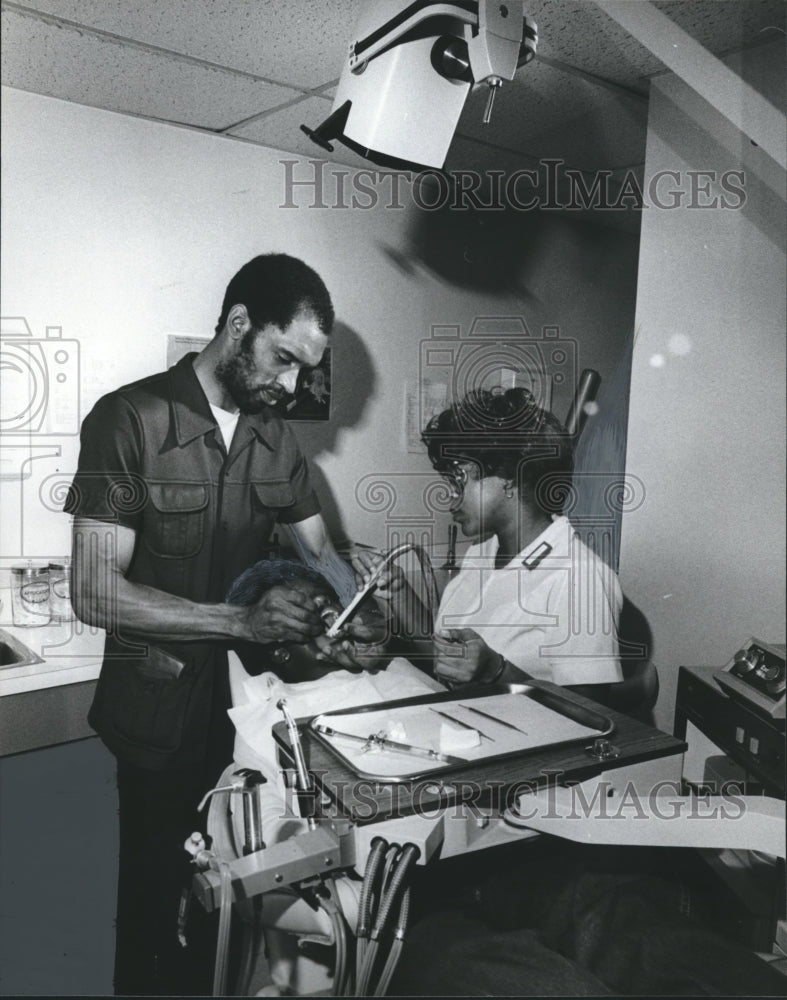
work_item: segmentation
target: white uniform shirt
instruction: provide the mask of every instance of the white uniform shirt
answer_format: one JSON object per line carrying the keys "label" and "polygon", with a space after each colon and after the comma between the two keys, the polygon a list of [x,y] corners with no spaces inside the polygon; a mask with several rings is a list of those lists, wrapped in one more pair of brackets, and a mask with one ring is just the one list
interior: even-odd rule
{"label": "white uniform shirt", "polygon": [[457,576],[446,587],[437,613],[436,632],[464,627],[473,629],[492,649],[535,678],[563,685],[605,683],[623,680],[618,655],[617,623],[623,601],[616,573],[582,542],[566,517],[556,517],[550,526],[502,569],[494,569],[498,543],[496,536],[469,547]]}

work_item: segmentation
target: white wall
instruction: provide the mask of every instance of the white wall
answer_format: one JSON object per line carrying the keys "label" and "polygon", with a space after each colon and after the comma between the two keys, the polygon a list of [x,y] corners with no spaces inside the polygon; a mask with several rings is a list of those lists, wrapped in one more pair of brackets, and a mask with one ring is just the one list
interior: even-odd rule
{"label": "white wall", "polygon": [[[102,392],[165,367],[167,333],[211,336],[226,283],[236,268],[257,253],[278,249],[302,257],[321,273],[333,295],[339,324],[335,336],[335,408],[330,423],[296,425],[308,451],[316,457],[323,499],[332,523],[359,540],[383,545],[392,519],[425,513],[422,496],[430,470],[424,454],[408,454],[404,446],[404,385],[419,375],[419,345],[434,324],[460,324],[465,333],[476,315],[522,316],[536,338],[544,325],[558,325],[562,336],[579,341],[577,366],[598,368],[606,379],[615,366],[632,325],[637,237],[581,224],[572,218],[523,216],[501,257],[517,278],[518,290],[486,292],[475,287],[476,269],[467,264],[452,232],[439,243],[439,220],[416,209],[405,188],[400,208],[389,208],[388,186],[381,185],[376,207],[310,209],[314,189],[298,188],[295,208],[281,208],[287,199],[283,161],[293,156],[252,145],[71,104],[4,88],[2,315],[25,316],[35,337],[42,338],[47,325],[62,326],[64,338],[77,338],[81,352],[81,411],[83,415]],[[68,550],[68,519],[58,512],[51,486],[73,472],[79,446],[76,437],[54,438],[39,434],[32,443],[61,447],[60,458],[48,453],[27,467],[28,479],[0,482],[4,513],[3,552],[5,566],[22,555],[45,558]],[[402,497],[393,512],[363,510],[356,496],[356,484],[371,474],[408,473],[391,480]],[[572,387],[568,384],[555,390],[556,412],[565,417]],[[434,268],[412,263],[414,249],[426,240]],[[326,168],[326,203],[332,204],[336,177]],[[451,263],[461,284],[445,279],[442,265]],[[297,164],[298,179],[314,177],[306,161]],[[448,522],[437,525],[434,537],[444,544]]]}
{"label": "white wall", "polygon": [[[678,170],[687,189],[687,170],[744,170],[746,202],[740,209],[690,208],[646,211],[642,227],[626,470],[644,481],[647,497],[640,509],[623,517],[621,576],[624,590],[648,618],[655,640],[655,658],[663,686],[658,715],[663,726],[671,726],[678,665],[724,664],[749,636],[784,642],[784,414],[785,308],[784,177],[763,153],[671,74],[656,81],[651,95],[645,185],[659,170]],[[784,73],[783,52],[781,46],[749,50],[734,66],[781,107]],[[720,194],[718,182],[701,201],[706,204]]]}

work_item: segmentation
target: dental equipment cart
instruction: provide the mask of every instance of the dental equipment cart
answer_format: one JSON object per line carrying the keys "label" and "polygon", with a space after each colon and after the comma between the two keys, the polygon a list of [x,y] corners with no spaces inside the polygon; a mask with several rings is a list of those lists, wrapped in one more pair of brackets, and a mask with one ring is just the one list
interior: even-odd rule
{"label": "dental equipment cart", "polygon": [[[784,802],[756,796],[727,823],[728,804],[721,796],[684,796],[680,780],[685,742],[550,683],[533,681],[518,685],[484,685],[318,715],[309,719],[277,723],[272,730],[282,761],[290,773],[291,803],[264,825],[252,795],[265,787],[243,775],[237,788],[244,798],[243,834],[236,832],[230,858],[217,864],[210,850],[195,859],[203,870],[194,876],[193,893],[208,911],[232,904],[248,910],[264,894],[264,923],[335,946],[334,992],[355,987],[355,995],[385,995],[407,925],[408,869],[545,833],[582,842],[654,846],[753,847],[784,856]],[[370,898],[379,902],[377,916],[370,912]],[[350,957],[353,938],[356,952],[355,968]],[[447,748],[443,739],[448,731],[454,741]],[[385,941],[387,956],[377,953]]]}

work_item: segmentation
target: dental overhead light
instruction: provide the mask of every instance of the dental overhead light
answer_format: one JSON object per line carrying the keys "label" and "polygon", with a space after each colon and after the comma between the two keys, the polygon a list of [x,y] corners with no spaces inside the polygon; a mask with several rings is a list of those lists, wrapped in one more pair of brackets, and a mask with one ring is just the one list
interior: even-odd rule
{"label": "dental overhead light", "polygon": [[357,27],[358,38],[351,43],[329,118],[313,130],[302,124],[301,129],[323,149],[333,152],[332,140],[337,140],[372,162],[382,166],[404,169],[442,168],[467,95],[473,85],[487,84],[488,96],[483,121],[489,123],[496,91],[536,54],[537,26],[524,13],[524,0],[503,3],[491,0],[457,0],[450,2],[391,0],[369,0]]}

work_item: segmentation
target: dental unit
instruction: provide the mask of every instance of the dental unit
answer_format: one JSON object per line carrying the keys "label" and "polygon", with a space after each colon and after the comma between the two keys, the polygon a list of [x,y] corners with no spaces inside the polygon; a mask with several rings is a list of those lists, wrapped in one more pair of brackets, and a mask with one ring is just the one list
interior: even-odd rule
{"label": "dental unit", "polygon": [[[283,792],[259,772],[241,768],[206,796],[210,849],[197,834],[186,845],[197,867],[191,893],[205,909],[221,912],[214,995],[225,989],[230,907],[234,906],[244,923],[243,961],[236,994],[245,995],[263,932],[293,945],[281,953],[296,995],[325,990],[335,995],[384,996],[393,975],[406,931],[413,867],[548,833],[581,843],[749,849],[784,858],[785,802],[765,796],[723,795],[699,797],[683,794],[681,775],[685,742],[548,682],[531,681],[521,684],[478,685],[294,719],[285,698],[276,703],[284,719],[272,728],[285,778]],[[427,555],[407,542],[389,551],[379,571],[411,548],[417,550],[425,581],[432,579]],[[346,611],[327,628],[336,634],[378,581],[378,572]],[[268,943],[269,958],[275,966],[280,945]]]}

